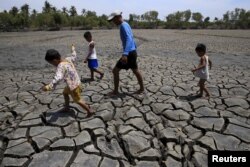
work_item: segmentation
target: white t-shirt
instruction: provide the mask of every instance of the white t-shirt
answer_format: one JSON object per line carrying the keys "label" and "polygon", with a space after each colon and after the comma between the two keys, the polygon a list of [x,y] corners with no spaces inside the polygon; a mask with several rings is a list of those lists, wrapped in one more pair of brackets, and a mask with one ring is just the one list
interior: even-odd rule
{"label": "white t-shirt", "polygon": [[209,66],[208,57],[209,56],[205,55],[206,63],[205,67],[196,71],[195,71],[194,75],[197,77],[201,78],[202,79],[208,80],[209,78]]}
{"label": "white t-shirt", "polygon": [[[91,55],[87,58],[90,59],[97,59],[96,48],[95,50],[95,45],[94,41],[91,41],[91,43],[90,41],[88,46],[89,48],[88,47],[89,51],[88,55]],[[92,44],[94,47],[91,47]]]}

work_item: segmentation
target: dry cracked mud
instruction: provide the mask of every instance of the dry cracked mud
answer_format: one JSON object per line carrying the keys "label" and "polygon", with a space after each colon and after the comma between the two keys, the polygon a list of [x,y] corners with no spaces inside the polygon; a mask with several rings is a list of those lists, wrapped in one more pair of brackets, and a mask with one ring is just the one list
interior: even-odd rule
{"label": "dry cracked mud", "polygon": [[[97,49],[101,68],[105,73],[104,79],[89,82],[89,72],[83,61],[88,46],[83,40],[82,31],[14,33],[0,34],[1,48],[0,95],[0,166],[63,167],[80,167],[84,166],[93,167],[150,167],[207,166],[207,155],[209,150],[250,150],[250,58],[250,37],[245,37],[242,31],[204,31],[134,30],[138,47],[139,61],[139,67],[142,72],[146,90],[144,94],[138,95],[132,93],[139,88],[135,77],[131,71],[122,71],[120,75],[120,96],[113,98],[108,98],[104,96],[113,89],[113,83],[111,70],[121,53],[119,34],[117,30],[101,31],[91,31],[97,43]],[[39,90],[42,85],[51,81],[55,71],[55,69],[44,62],[45,51],[50,48],[58,49],[63,55],[68,55],[70,43],[75,43],[78,54],[78,61],[76,66],[84,88],[82,95],[87,103],[97,112],[90,118],[86,118],[86,113],[77,104],[71,103],[71,110],[67,112],[61,111],[64,103],[62,92],[65,85],[60,83],[53,92],[43,92]],[[207,85],[212,95],[210,99],[195,98],[194,94],[198,91],[197,80],[189,70],[199,61],[193,50],[197,42],[204,42],[208,47],[208,54],[214,63],[211,73],[211,78]],[[41,113],[45,116],[44,120],[40,118]]]}

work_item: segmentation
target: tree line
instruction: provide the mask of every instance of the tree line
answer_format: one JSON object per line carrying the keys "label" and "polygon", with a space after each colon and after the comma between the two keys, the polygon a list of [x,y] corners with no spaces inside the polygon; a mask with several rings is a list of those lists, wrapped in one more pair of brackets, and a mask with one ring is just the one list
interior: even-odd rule
{"label": "tree line", "polygon": [[197,12],[191,12],[191,10],[182,11],[178,11],[174,13],[169,14],[166,18],[166,21],[159,20],[158,17],[158,12],[156,11],[149,11],[142,15],[130,14],[129,17],[129,21],[131,25],[135,28],[157,28],[162,27],[160,28],[177,29],[203,29],[207,28],[212,29],[249,29],[250,27],[250,10],[246,11],[245,9],[235,8],[235,10],[233,11],[228,11],[224,14],[222,19],[218,19],[216,16],[212,21],[210,17],[204,17],[201,13]]}
{"label": "tree line", "polygon": [[[104,14],[100,16],[97,16],[96,12],[82,9],[81,13],[77,13],[75,6],[71,6],[68,10],[65,6],[61,9],[58,9],[50,4],[47,0],[45,2],[41,13],[38,13],[34,8],[31,12],[28,4],[25,4],[18,9],[18,8],[14,6],[8,11],[4,10],[3,12],[0,12],[0,30],[3,31],[33,30],[59,30],[64,28],[73,29],[109,29],[115,27],[115,26],[107,21],[108,16]],[[235,8],[235,11],[227,11],[223,16],[221,20],[216,17],[212,20],[208,17],[204,17],[201,13],[197,12],[191,12],[191,10],[182,11],[178,11],[170,14],[166,17],[164,21],[158,18],[159,13],[156,11],[148,11],[141,15],[134,14],[130,14],[128,21],[133,28],[147,28],[152,29],[156,28],[179,29],[200,29],[204,28],[217,29],[250,29],[250,11],[245,9]]]}

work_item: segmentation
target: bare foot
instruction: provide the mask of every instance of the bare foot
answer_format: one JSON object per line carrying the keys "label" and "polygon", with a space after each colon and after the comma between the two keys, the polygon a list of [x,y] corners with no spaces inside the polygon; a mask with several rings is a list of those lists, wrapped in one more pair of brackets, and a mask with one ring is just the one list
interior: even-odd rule
{"label": "bare foot", "polygon": [[201,94],[197,94],[196,97],[199,98],[203,97],[203,95]]}
{"label": "bare foot", "polygon": [[69,106],[65,106],[62,110],[62,112],[66,112],[71,110],[70,109]]}
{"label": "bare foot", "polygon": [[139,91],[138,89],[135,93],[134,91],[134,94],[140,94],[144,93],[144,88],[143,90],[141,89]]}
{"label": "bare foot", "polygon": [[119,93],[114,91],[110,92],[105,96],[113,97],[118,96]]}
{"label": "bare foot", "polygon": [[90,111],[91,112],[87,112],[87,114],[86,118],[88,118],[95,114],[95,113],[89,105]]}
{"label": "bare foot", "polygon": [[104,73],[102,73],[101,75],[100,73],[100,79],[99,77],[100,81],[104,76]]}
{"label": "bare foot", "polygon": [[87,118],[88,118],[95,114],[94,112],[91,112],[87,113],[86,119]]}
{"label": "bare foot", "polygon": [[207,99],[211,98],[210,97],[210,94],[206,94],[205,97]]}

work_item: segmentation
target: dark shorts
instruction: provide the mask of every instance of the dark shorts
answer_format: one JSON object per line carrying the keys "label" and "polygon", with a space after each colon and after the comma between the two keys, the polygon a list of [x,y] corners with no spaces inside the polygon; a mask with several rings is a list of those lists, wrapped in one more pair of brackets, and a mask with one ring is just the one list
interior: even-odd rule
{"label": "dark shorts", "polygon": [[134,70],[132,69],[138,69],[137,60],[137,53],[136,51],[133,51],[129,52],[129,54],[127,58],[127,62],[126,64],[121,62],[120,60],[117,62],[116,67],[120,69],[126,69],[126,70],[130,69]]}
{"label": "dark shorts", "polygon": [[97,69],[98,67],[98,63],[97,59],[88,59],[88,67],[91,69]]}

